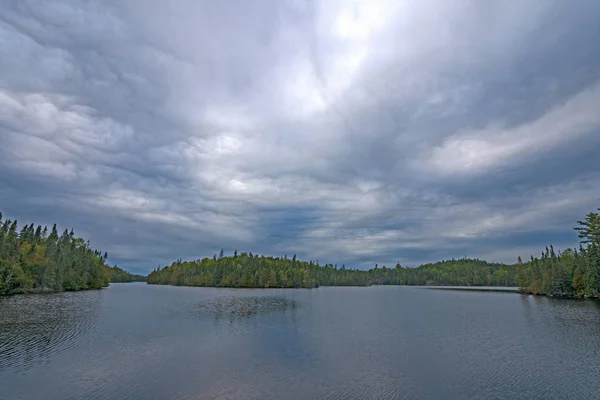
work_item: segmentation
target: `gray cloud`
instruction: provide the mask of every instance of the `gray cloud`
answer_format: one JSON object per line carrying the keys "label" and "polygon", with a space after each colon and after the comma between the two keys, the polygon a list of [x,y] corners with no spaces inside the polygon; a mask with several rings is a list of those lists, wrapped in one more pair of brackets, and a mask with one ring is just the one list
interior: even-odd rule
{"label": "gray cloud", "polygon": [[573,222],[596,206],[600,184],[600,120],[596,109],[600,99],[599,5],[589,1],[574,8],[563,2],[533,1],[508,4],[504,2],[374,1],[369,2],[315,1],[214,2],[210,1],[45,2],[5,0],[0,17],[0,209],[11,218],[70,227],[110,254],[111,261],[142,273],[174,259],[210,256],[222,247],[278,255],[287,254],[357,267],[396,263],[412,264],[465,255],[504,262],[534,253],[550,242],[561,248],[577,244]]}

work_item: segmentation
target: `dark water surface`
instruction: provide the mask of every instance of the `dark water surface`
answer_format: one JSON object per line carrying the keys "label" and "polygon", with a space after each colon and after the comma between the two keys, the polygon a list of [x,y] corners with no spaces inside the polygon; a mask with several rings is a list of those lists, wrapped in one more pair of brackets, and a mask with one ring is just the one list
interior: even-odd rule
{"label": "dark water surface", "polygon": [[246,290],[152,286],[144,284],[114,284],[100,291],[0,298],[0,399],[429,399],[600,399],[600,303],[592,301],[556,300],[523,296],[517,294],[427,290],[409,287],[321,288],[314,290]]}

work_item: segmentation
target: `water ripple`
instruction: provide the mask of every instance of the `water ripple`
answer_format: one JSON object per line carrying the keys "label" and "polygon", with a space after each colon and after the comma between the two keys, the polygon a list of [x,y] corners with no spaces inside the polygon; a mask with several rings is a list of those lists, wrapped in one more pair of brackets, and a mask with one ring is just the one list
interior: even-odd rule
{"label": "water ripple", "polygon": [[9,367],[18,372],[23,371],[42,361],[51,357],[53,353],[67,351],[75,345],[74,341],[77,337],[95,327],[97,312],[96,304],[98,299],[98,295],[77,293],[62,293],[56,294],[14,296],[0,299],[0,373]]}

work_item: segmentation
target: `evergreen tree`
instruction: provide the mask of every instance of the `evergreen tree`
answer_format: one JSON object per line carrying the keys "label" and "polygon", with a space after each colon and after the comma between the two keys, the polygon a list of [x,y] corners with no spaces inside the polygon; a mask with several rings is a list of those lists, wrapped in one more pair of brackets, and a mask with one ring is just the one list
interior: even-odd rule
{"label": "evergreen tree", "polygon": [[108,284],[109,272],[99,252],[90,248],[88,244],[83,239],[74,237],[74,232],[65,230],[59,238],[55,224],[50,235],[46,236],[47,228],[42,229],[40,225],[35,229],[33,224],[23,226],[18,234],[18,221],[0,221],[0,295],[20,293],[32,291],[63,290],[78,290],[96,288],[100,288]]}
{"label": "evergreen tree", "polygon": [[585,221],[578,221],[580,226],[575,228],[579,233],[579,237],[582,239],[578,250],[572,249],[556,254],[553,247],[546,248],[539,259],[532,256],[530,262],[526,265],[517,265],[517,280],[522,291],[528,293],[556,296],[575,296],[598,297],[600,290],[600,265],[599,224],[598,213],[587,213]]}
{"label": "evergreen tree", "polygon": [[525,268],[525,267],[522,260],[520,256],[518,257],[517,266],[517,271],[516,273],[517,283],[520,289],[520,291],[528,291],[529,287],[529,275]]}
{"label": "evergreen tree", "polygon": [[38,226],[35,232],[35,242],[38,243],[39,243],[42,238],[42,230],[41,225],[38,225]]}
{"label": "evergreen tree", "polygon": [[[589,212],[585,217],[584,221],[577,221],[579,226],[574,228],[578,233],[579,238],[583,240],[580,241],[585,244],[591,244],[600,245],[600,214],[596,212]],[[597,210],[600,211],[600,208]]]}

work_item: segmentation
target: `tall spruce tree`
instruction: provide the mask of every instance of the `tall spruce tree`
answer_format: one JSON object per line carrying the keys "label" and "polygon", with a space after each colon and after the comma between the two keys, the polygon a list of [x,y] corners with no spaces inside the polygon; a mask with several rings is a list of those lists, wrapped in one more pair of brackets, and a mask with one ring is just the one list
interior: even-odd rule
{"label": "tall spruce tree", "polygon": [[[585,217],[584,221],[577,221],[579,226],[574,228],[578,233],[579,239],[580,237],[582,243],[587,244],[591,244],[600,245],[600,214],[597,212],[589,212]],[[600,211],[600,208],[597,209]]]}

